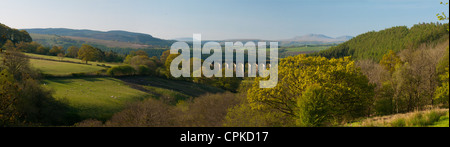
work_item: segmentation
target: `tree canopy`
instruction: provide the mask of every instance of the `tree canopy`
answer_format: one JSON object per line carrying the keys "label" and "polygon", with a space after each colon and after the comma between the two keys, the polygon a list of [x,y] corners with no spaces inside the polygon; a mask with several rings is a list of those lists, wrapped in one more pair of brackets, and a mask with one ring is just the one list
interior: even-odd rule
{"label": "tree canopy", "polygon": [[[300,126],[319,125],[327,121],[341,121],[363,116],[368,114],[367,106],[369,105],[373,97],[374,85],[370,84],[367,78],[355,66],[354,62],[348,57],[336,59],[327,59],[323,57],[307,57],[304,55],[300,55],[293,57],[289,57],[281,60],[279,68],[279,83],[275,88],[267,89],[263,89],[259,88],[259,82],[254,82],[253,86],[248,92],[248,99],[254,109],[262,109],[269,108],[276,109],[282,112],[297,118]],[[309,120],[311,115],[318,116],[313,120]]]}

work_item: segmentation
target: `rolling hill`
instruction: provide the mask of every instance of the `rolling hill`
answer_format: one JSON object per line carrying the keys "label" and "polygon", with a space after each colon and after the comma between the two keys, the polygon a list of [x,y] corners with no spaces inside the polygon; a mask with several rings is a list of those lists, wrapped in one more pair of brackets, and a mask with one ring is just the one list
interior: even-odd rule
{"label": "rolling hill", "polygon": [[381,60],[382,56],[387,53],[391,50],[398,52],[405,49],[415,49],[419,48],[424,45],[434,45],[448,41],[449,35],[447,29],[449,24],[431,23],[422,23],[409,28],[405,26],[400,26],[394,27],[379,31],[373,31],[362,34],[350,40],[329,49],[320,52],[315,55],[317,55],[329,58],[337,58],[347,56],[352,56],[355,60],[364,59],[369,59],[373,60],[377,62]]}
{"label": "rolling hill", "polygon": [[[307,34],[309,35],[297,36],[295,37],[290,39],[278,40],[273,40],[251,39],[238,39],[216,40],[203,40],[202,43],[205,43],[209,41],[219,42],[222,46],[226,42],[237,42],[239,41],[244,43],[249,42],[279,42],[280,47],[286,47],[312,45],[320,45],[339,44],[349,40],[353,38],[352,36],[342,36],[334,38],[321,34]],[[191,43],[193,39],[193,38],[189,37],[186,37],[182,38],[178,38],[172,39],[178,41]]]}
{"label": "rolling hill", "polygon": [[159,39],[147,34],[140,33],[136,33],[124,31],[106,31],[108,32],[89,30],[80,30],[61,28],[50,28],[46,29],[23,29],[30,33],[35,34],[53,35],[60,36],[66,36],[77,37],[78,39],[82,38],[86,38],[98,40],[104,40],[117,42],[121,42],[139,44],[143,45],[162,46],[170,46],[174,41]]}
{"label": "rolling hill", "polygon": [[33,41],[35,41],[46,46],[55,46],[53,45],[62,46],[67,49],[70,46],[80,46],[80,44],[93,44],[100,45],[104,46],[108,48],[126,48],[139,49],[143,49],[151,47],[151,45],[137,44],[139,43],[124,42],[108,40],[104,40],[98,39],[79,37],[69,36],[48,35],[42,34],[37,34],[31,33],[30,35],[33,39]]}

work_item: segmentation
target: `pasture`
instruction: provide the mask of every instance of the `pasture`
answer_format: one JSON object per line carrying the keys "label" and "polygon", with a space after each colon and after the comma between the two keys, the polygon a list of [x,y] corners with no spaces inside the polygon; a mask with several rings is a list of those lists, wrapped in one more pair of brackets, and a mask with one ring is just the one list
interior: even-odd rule
{"label": "pasture", "polygon": [[42,73],[57,76],[65,76],[70,75],[73,73],[94,73],[98,71],[106,69],[106,68],[94,65],[77,64],[64,62],[61,62],[46,60],[30,59],[31,66],[41,71]]}
{"label": "pasture", "polygon": [[84,119],[92,118],[101,120],[105,120],[112,116],[116,112],[120,111],[125,107],[127,103],[135,102],[153,96],[145,92],[138,90],[132,88],[120,80],[112,78],[88,78],[53,78],[42,81],[42,83],[45,87],[54,91],[54,97],[58,100],[66,102]]}
{"label": "pasture", "polygon": [[[62,60],[58,57],[56,56],[51,56],[43,55],[28,53],[23,53],[26,55],[32,58],[45,59],[53,60],[57,61],[66,61],[71,62],[84,64],[85,62],[79,59],[71,58],[66,57],[62,58]],[[111,67],[121,65],[121,63],[107,63],[101,62],[89,61],[88,64],[90,64],[94,66],[98,64],[99,65],[105,64],[103,65],[108,66],[110,66]]]}

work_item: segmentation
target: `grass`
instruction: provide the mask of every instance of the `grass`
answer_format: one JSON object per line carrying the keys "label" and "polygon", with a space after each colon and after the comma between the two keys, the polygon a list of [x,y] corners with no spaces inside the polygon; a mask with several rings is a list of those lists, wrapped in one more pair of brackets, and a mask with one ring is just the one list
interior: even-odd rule
{"label": "grass", "polygon": [[[43,55],[28,53],[23,53],[26,55],[31,57],[47,59],[55,60],[60,61],[60,58],[56,56],[51,56]],[[89,61],[88,64],[90,64],[94,66],[96,66],[98,64],[100,65],[105,64],[105,66],[109,66],[111,67],[121,65],[118,63],[111,63],[95,62]],[[62,61],[67,61],[79,63],[84,63],[82,64],[86,63],[84,62],[79,59],[77,59],[65,57],[65,58],[62,59]]]}
{"label": "grass", "polygon": [[191,96],[184,94],[180,92],[168,89],[161,88],[152,86],[142,86],[149,91],[153,91],[149,93],[155,94],[153,95],[155,96],[154,98],[158,99],[162,99],[162,100],[167,102],[170,104],[174,105],[178,103],[180,101],[189,99]]}
{"label": "grass", "polygon": [[206,85],[198,84],[190,82],[174,80],[170,80],[156,77],[128,77],[124,78],[121,78],[121,79],[130,83],[132,83],[144,86],[156,87],[169,90],[176,91],[182,94],[193,97],[197,97],[208,93],[220,93],[225,92],[225,91],[219,88],[214,87]]}
{"label": "grass", "polygon": [[434,110],[422,111],[414,112],[403,114],[398,114],[379,117],[371,118],[343,125],[350,127],[449,127],[449,109],[436,109]]}
{"label": "grass", "polygon": [[106,77],[85,77],[83,78],[50,78],[43,81],[43,86],[54,90],[54,97],[59,100],[66,102],[77,111],[76,112],[83,120],[88,119],[107,120],[115,113],[120,111],[128,105],[126,104],[149,98],[161,99],[169,104],[174,105],[183,100],[203,95],[207,93],[215,93],[226,92],[223,90],[218,88],[182,81],[178,81],[163,79],[155,77],[124,77],[119,79]]}
{"label": "grass", "polygon": [[106,69],[106,68],[94,65],[87,65],[70,63],[53,61],[46,60],[30,59],[30,64],[31,62],[32,67],[36,68],[42,71],[42,72],[46,74],[57,75],[61,76],[62,75],[69,75],[73,73],[91,73]]}
{"label": "grass", "polygon": [[448,113],[444,116],[441,116],[437,122],[436,122],[432,125],[429,126],[432,127],[449,127],[449,112],[446,112]]}
{"label": "grass", "polygon": [[152,96],[150,94],[131,88],[118,79],[110,78],[54,78],[52,79],[48,79],[43,81],[44,86],[55,91],[54,97],[59,100],[67,102],[72,107],[75,109],[82,119],[89,119],[89,118],[101,120],[107,120],[116,112],[118,112],[124,108],[127,103],[138,101]]}

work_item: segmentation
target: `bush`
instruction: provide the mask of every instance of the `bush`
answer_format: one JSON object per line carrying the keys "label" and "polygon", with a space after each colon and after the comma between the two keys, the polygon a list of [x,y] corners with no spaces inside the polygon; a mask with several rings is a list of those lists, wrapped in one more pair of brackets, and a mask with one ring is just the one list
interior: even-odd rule
{"label": "bush", "polygon": [[124,66],[117,66],[110,68],[107,72],[108,75],[113,76],[130,76],[135,75],[136,71],[132,66],[126,65],[122,65]]}
{"label": "bush", "polygon": [[151,71],[150,68],[149,68],[145,65],[140,65],[138,66],[137,67],[137,74],[140,75],[151,75]]}
{"label": "bush", "polygon": [[400,118],[395,120],[393,121],[392,121],[390,125],[392,126],[390,127],[406,127],[406,122],[404,118]]}
{"label": "bush", "polygon": [[177,122],[177,126],[192,127],[221,127],[223,124],[229,108],[230,108],[236,105],[240,102],[237,98],[234,93],[224,93],[222,94],[208,94],[197,98],[192,101],[194,102],[188,102],[187,107],[184,111],[179,109],[177,114],[180,114],[176,118]]}
{"label": "bush", "polygon": [[296,121],[298,126],[305,127],[315,127],[320,126],[328,119],[329,109],[328,107],[327,109],[327,98],[326,91],[319,86],[315,85],[310,87],[305,90],[301,98],[299,98],[297,102],[298,104],[298,108],[297,115],[298,117]]}
{"label": "bush", "polygon": [[[141,102],[138,102],[129,106],[130,107],[126,109],[113,115],[110,121],[107,121],[105,125],[109,127],[168,127],[173,126],[173,117],[172,108],[168,105],[158,100],[152,99],[148,99]],[[93,124],[97,124],[99,122],[93,122]]]}

